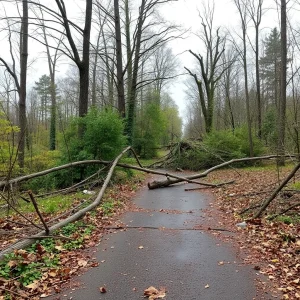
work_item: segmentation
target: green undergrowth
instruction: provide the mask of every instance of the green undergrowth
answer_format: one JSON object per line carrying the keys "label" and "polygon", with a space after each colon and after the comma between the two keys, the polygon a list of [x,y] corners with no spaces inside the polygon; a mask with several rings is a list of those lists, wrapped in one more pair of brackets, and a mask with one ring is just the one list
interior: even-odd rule
{"label": "green undergrowth", "polygon": [[86,237],[92,233],[94,226],[90,224],[86,224],[81,220],[67,225],[53,233],[55,235],[62,235],[68,239],[65,241],[50,238],[39,240],[25,250],[16,250],[15,252],[5,255],[5,258],[0,263],[0,277],[8,280],[17,278],[20,285],[24,287],[32,283],[36,280],[40,280],[47,270],[51,269],[51,270],[59,268],[61,264],[60,255],[63,251],[69,250],[69,251],[83,248]]}
{"label": "green undergrowth", "polygon": [[[111,185],[106,191],[102,202],[97,209],[88,213],[88,217],[69,224],[52,233],[52,235],[65,237],[63,239],[49,238],[38,240],[31,246],[23,250],[16,250],[12,253],[5,255],[4,259],[0,262],[0,277],[9,280],[15,280],[21,289],[32,284],[38,280],[42,280],[47,272],[60,274],[58,270],[62,267],[62,259],[67,251],[71,251],[84,248],[89,241],[93,241],[92,237],[94,230],[99,230],[98,226],[94,225],[93,220],[98,220],[102,217],[109,217],[113,215],[116,210],[122,207],[124,198],[119,198],[120,185]],[[60,211],[66,207],[62,204],[57,206],[57,202],[61,196],[53,196],[46,200],[41,200],[42,205],[40,205],[41,209],[46,210]],[[132,175],[132,177],[123,181],[123,185],[129,186],[129,192],[135,190],[141,180],[141,176]],[[64,196],[65,200],[66,206],[73,202],[71,200],[76,198],[80,202],[81,196],[86,197],[88,196],[79,192],[75,194]],[[25,203],[28,213],[32,213],[34,209],[29,209],[30,204]]]}
{"label": "green undergrowth", "polygon": [[285,215],[281,215],[283,216],[279,216],[275,218],[275,221],[280,222],[282,222],[288,225],[293,224],[300,224],[300,216],[298,215],[289,215],[291,216]]}
{"label": "green undergrowth", "polygon": [[[61,211],[64,211],[70,208],[74,205],[78,204],[86,199],[87,199],[88,195],[86,195],[80,191],[80,192],[62,195],[54,195],[43,198],[35,197],[40,211],[46,215],[50,214],[54,214]],[[18,202],[17,209],[23,213],[31,213],[35,212],[34,207],[31,202],[27,202],[20,198]],[[10,209],[9,211],[2,210],[0,213],[0,218],[8,215],[13,216],[18,214],[14,210]],[[29,197],[24,192],[23,197],[29,201]]]}

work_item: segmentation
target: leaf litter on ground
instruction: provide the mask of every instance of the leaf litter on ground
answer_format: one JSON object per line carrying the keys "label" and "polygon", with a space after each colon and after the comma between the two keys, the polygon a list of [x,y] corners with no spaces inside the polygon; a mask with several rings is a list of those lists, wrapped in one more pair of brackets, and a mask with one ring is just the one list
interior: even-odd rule
{"label": "leaf litter on ground", "polygon": [[[72,276],[81,272],[90,267],[95,267],[100,264],[94,259],[92,248],[97,245],[108,231],[103,228],[118,224],[118,220],[121,213],[130,209],[132,205],[131,200],[136,190],[129,184],[118,185],[117,184],[106,193],[104,201],[108,201],[114,205],[99,207],[94,211],[86,214],[83,219],[62,229],[63,235],[71,238],[71,241],[56,239],[45,239],[38,241],[32,246],[27,249],[15,250],[14,253],[7,255],[6,261],[0,262],[0,299],[30,299],[35,300],[46,297],[56,292],[60,292]],[[11,226],[11,221],[21,224],[25,221],[19,216],[14,215],[0,220],[0,230],[5,230],[6,235],[0,235],[0,250],[7,247],[18,239],[29,236],[37,232],[32,228],[20,225],[15,225]],[[35,218],[34,214],[28,212],[27,217]],[[140,186],[142,182],[138,181],[134,186]],[[49,219],[55,218],[55,215],[50,215]]]}
{"label": "leaf litter on ground", "polygon": [[[215,196],[215,201],[211,201],[207,214],[213,224],[209,224],[210,227],[221,227],[237,233],[234,235],[226,235],[210,231],[214,234],[224,238],[228,241],[235,241],[238,246],[240,251],[245,255],[244,260],[246,263],[254,265],[254,269],[260,274],[265,275],[270,281],[268,285],[262,283],[262,287],[270,291],[273,295],[282,299],[300,299],[300,208],[290,211],[291,215],[286,215],[283,217],[270,221],[267,216],[278,214],[283,209],[292,204],[296,201],[300,202],[300,194],[296,193],[295,197],[286,198],[283,190],[266,211],[266,215],[261,219],[253,219],[255,209],[248,209],[242,216],[240,213],[247,208],[254,207],[261,205],[262,201],[266,199],[278,185],[278,175],[281,181],[288,174],[292,167],[283,169],[278,173],[275,166],[273,170],[269,168],[257,170],[253,169],[238,169],[239,176],[233,169],[219,170],[209,174],[207,179],[211,182],[217,182],[228,181],[229,178],[235,180],[235,184],[226,185],[216,189],[209,189]],[[246,221],[246,226],[242,228],[236,227],[236,224]],[[299,175],[292,180],[292,184],[299,181]]]}

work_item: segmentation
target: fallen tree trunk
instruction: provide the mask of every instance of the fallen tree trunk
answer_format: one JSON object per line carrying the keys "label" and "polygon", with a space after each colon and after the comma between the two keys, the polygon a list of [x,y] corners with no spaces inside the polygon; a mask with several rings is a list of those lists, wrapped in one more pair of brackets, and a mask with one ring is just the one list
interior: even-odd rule
{"label": "fallen tree trunk", "polygon": [[[84,165],[93,165],[97,164],[110,165],[113,163],[111,161],[95,160],[88,160],[84,161],[78,161],[52,168],[35,173],[30,174],[15,178],[8,181],[0,181],[0,189],[10,185],[26,181],[35,178],[43,176],[51,173],[70,168],[75,166]],[[144,172],[150,174],[160,175],[174,178],[191,183],[199,184],[203,184],[203,183],[184,177],[169,173],[157,171],[145,168],[122,163],[117,163],[116,166],[124,168],[136,170]],[[63,191],[73,188],[77,187],[77,185],[87,181],[87,178],[81,182],[69,188],[64,189]],[[138,160],[138,164],[140,164]]]}
{"label": "fallen tree trunk", "polygon": [[[191,180],[192,180],[205,177],[210,173],[215,170],[229,165],[235,163],[249,161],[253,161],[269,159],[277,158],[280,156],[276,155],[271,155],[267,156],[255,157],[236,159],[233,159],[215,166],[201,173],[186,177],[184,180],[180,179],[169,179],[162,181],[154,181],[150,183],[148,183],[148,188],[150,189],[154,189],[164,187],[184,181]],[[286,157],[291,157],[289,156],[288,156]]]}
{"label": "fallen tree trunk", "polygon": [[[90,211],[99,205],[106,189],[111,178],[114,170],[117,164],[120,159],[131,147],[128,147],[122,151],[115,159],[112,164],[101,189],[96,198],[91,204],[77,212],[69,217],[54,225],[49,228],[49,234],[53,233],[55,230],[59,229],[64,226],[81,218],[89,211]],[[0,261],[4,256],[4,255],[9,253],[16,249],[21,249],[30,246],[34,242],[34,238],[38,238],[40,236],[44,236],[46,231],[42,231],[30,238],[28,238],[20,241],[12,245],[4,250],[0,252]]]}
{"label": "fallen tree trunk", "polygon": [[265,200],[258,212],[255,214],[253,218],[255,219],[260,217],[273,200],[275,199],[278,194],[282,189],[290,180],[293,177],[300,167],[300,163],[298,163],[285,179],[280,185],[277,189],[275,189],[269,198]]}

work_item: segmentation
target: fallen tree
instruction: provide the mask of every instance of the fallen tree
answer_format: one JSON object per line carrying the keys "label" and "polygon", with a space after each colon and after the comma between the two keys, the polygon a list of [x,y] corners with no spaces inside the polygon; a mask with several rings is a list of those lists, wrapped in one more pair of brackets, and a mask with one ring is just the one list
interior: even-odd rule
{"label": "fallen tree", "polygon": [[[167,178],[167,180],[161,181],[154,181],[150,183],[148,183],[148,188],[150,189],[154,189],[158,188],[167,187],[173,184],[175,184],[183,181],[192,180],[205,177],[210,173],[215,170],[228,166],[234,163],[245,162],[263,160],[271,159],[275,159],[279,157],[278,155],[270,155],[268,156],[254,157],[237,159],[233,159],[220,164],[206,170],[206,171],[186,177],[184,180],[180,179],[171,179]],[[285,156],[289,158],[292,156]]]}
{"label": "fallen tree", "polygon": [[0,252],[0,259],[4,258],[4,255],[9,253],[17,249],[21,249],[29,246],[34,242],[36,238],[42,238],[42,236],[48,235],[68,224],[77,220],[83,217],[86,213],[90,211],[99,205],[110,180],[113,174],[113,172],[118,162],[125,153],[130,150],[130,147],[127,147],[116,157],[111,166],[104,182],[96,198],[91,204],[65,219],[52,226],[48,228],[48,232],[42,231],[36,234],[29,238],[20,241],[12,245]]}
{"label": "fallen tree", "polygon": [[[287,184],[294,176],[300,167],[300,163],[298,163],[294,168],[282,182],[273,192],[270,196],[270,197],[265,200],[262,204],[260,208],[254,216],[253,218],[255,219],[261,217],[261,216],[266,209],[276,197],[279,193]],[[297,206],[300,204],[296,205]]]}
{"label": "fallen tree", "polygon": [[[100,164],[108,166],[112,164],[112,161],[94,160],[87,160],[81,161],[73,162],[63,165],[55,167],[35,173],[30,174],[14,178],[10,180],[4,181],[0,181],[0,188],[4,188],[32,179],[50,174],[51,173],[70,168],[82,165],[91,165]],[[207,183],[203,183],[199,182],[187,177],[179,176],[175,174],[170,174],[172,173],[158,171],[142,167],[121,163],[117,163],[116,166],[128,169],[138,170],[149,174],[160,175],[177,179],[181,181],[203,185],[207,185]],[[79,185],[77,184],[69,188],[65,189],[66,190],[77,187]],[[83,182],[87,182],[86,178]],[[91,176],[92,178],[96,173]]]}

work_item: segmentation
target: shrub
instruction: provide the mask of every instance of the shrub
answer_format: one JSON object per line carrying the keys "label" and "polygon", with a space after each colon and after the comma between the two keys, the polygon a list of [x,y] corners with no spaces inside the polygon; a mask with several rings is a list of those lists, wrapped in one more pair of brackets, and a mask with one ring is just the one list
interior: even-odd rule
{"label": "shrub", "polygon": [[[62,164],[72,161],[95,159],[111,160],[122,150],[126,142],[126,138],[123,133],[124,131],[124,126],[123,122],[117,113],[111,110],[104,110],[100,111],[93,108],[84,118],[75,118],[71,123],[65,134],[65,143],[62,152]],[[56,181],[60,183],[62,187],[79,181],[93,173],[98,169],[98,166],[81,166],[72,168],[72,170],[61,171],[56,177]],[[82,125],[86,128],[82,139],[78,139],[78,125]]]}
{"label": "shrub", "polygon": [[[124,130],[124,125],[117,113],[111,110],[104,110],[100,111],[93,109],[83,118],[77,118],[72,121],[71,124],[66,133],[66,144],[63,149],[63,153],[64,160],[70,161],[88,159],[100,159],[109,160],[115,157],[121,150],[124,147],[126,139],[123,134]],[[77,128],[80,123],[85,127],[85,131],[81,140],[78,139],[77,132]]]}
{"label": "shrub", "polygon": [[5,117],[4,113],[0,112],[0,177],[5,177],[12,167],[14,167],[11,175],[15,175],[16,172],[18,172],[18,165],[14,164],[17,154],[17,146],[16,137],[19,130],[18,126],[13,126],[9,120]]}

